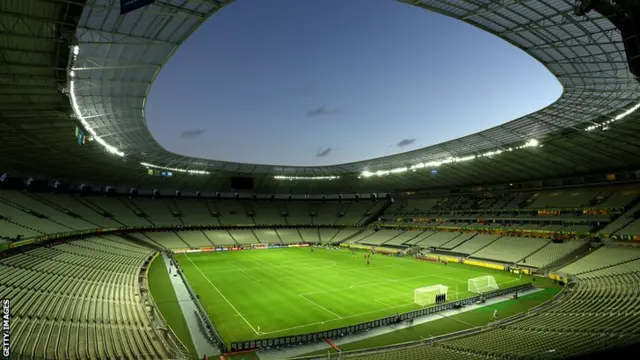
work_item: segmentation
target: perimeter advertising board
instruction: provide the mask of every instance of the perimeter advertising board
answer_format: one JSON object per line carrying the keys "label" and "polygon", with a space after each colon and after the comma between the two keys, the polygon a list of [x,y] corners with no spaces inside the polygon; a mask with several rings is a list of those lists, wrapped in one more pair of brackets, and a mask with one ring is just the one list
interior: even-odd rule
{"label": "perimeter advertising board", "polygon": [[149,5],[155,2],[155,0],[120,0],[120,14],[123,15],[141,8],[145,6]]}

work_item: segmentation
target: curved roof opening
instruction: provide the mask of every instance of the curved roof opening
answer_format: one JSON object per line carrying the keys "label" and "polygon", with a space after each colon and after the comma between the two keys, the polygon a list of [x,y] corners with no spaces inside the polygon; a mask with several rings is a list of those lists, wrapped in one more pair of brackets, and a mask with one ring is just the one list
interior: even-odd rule
{"label": "curved roof opening", "polygon": [[512,45],[488,33],[457,20],[388,0],[313,1],[282,0],[275,2],[244,0],[226,7],[199,28],[164,67],[152,87],[147,103],[147,123],[153,136],[169,151],[190,156],[248,163],[310,166],[346,163],[399,153],[443,142],[492,127],[535,111],[552,103],[561,95],[562,89],[556,78],[536,60]]}

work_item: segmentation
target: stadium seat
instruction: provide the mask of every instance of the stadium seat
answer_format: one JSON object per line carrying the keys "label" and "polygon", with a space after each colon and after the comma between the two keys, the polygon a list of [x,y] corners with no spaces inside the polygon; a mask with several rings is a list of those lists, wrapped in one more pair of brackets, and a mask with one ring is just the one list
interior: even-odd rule
{"label": "stadium seat", "polygon": [[549,265],[558,260],[566,256],[572,252],[586,245],[588,241],[579,240],[566,241],[568,242],[558,243],[551,242],[539,250],[528,256],[518,264],[529,266],[528,267],[542,268]]}
{"label": "stadium seat", "polygon": [[550,239],[537,238],[515,237],[505,236],[499,238],[487,246],[476,252],[472,253],[471,257],[493,260],[509,263],[515,263],[532,254],[540,249],[549,243]]}
{"label": "stadium seat", "polygon": [[297,243],[298,243],[302,242],[302,238],[300,234],[297,229],[277,229],[276,232],[282,242],[286,244]]}
{"label": "stadium seat", "polygon": [[605,246],[595,250],[576,261],[558,270],[558,273],[572,275],[578,275],[597,270],[603,269],[640,258],[640,249],[632,247],[609,247]]}
{"label": "stadium seat", "polygon": [[473,253],[479,250],[488,245],[497,239],[500,235],[478,234],[460,245],[452,249],[451,251],[456,253],[469,254]]}
{"label": "stadium seat", "polygon": [[382,244],[385,246],[389,245],[398,246],[405,246],[409,242],[422,234],[423,232],[419,230],[408,230],[399,233]]}
{"label": "stadium seat", "polygon": [[276,244],[281,244],[282,242],[279,237],[277,232],[274,230],[261,230],[255,229],[257,230],[253,230],[254,233],[257,238],[261,243]]}
{"label": "stadium seat", "polygon": [[462,233],[456,232],[437,232],[430,235],[431,236],[424,237],[422,241],[415,244],[422,248],[439,247],[449,242],[462,235]]}
{"label": "stadium seat", "polygon": [[0,288],[4,297],[12,298],[12,335],[14,352],[40,358],[122,358],[128,356],[147,359],[169,358],[172,352],[158,331],[154,329],[140,299],[138,279],[142,263],[153,254],[152,250],[124,241],[113,241],[102,238],[91,238],[83,240],[76,240],[47,247],[40,247],[0,260]]}

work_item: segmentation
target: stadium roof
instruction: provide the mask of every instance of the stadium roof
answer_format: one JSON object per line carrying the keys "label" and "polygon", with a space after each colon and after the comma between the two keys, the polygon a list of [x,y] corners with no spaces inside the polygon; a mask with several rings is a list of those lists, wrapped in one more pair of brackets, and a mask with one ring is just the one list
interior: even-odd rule
{"label": "stadium roof", "polygon": [[[153,80],[182,42],[206,20],[231,1],[199,0],[159,0],[146,8],[121,16],[118,1],[108,0],[3,0],[0,5],[0,170],[22,175],[40,175],[50,178],[126,186],[218,190],[229,190],[231,176],[253,176],[258,192],[360,192],[495,183],[635,168],[640,165],[640,146],[636,136],[640,134],[640,85],[629,72],[625,52],[619,32],[608,20],[594,12],[579,18],[573,15],[573,2],[569,0],[444,0],[402,1],[464,21],[496,35],[522,49],[545,65],[563,85],[565,91],[557,102],[537,112],[485,131],[414,151],[365,161],[331,166],[298,167],[247,164],[194,158],[173,154],[162,148],[150,134],[145,121],[145,101]],[[87,145],[79,146],[74,133],[77,123],[94,138]],[[171,178],[149,176],[141,163],[174,172]],[[441,166],[436,177],[428,169]]]}

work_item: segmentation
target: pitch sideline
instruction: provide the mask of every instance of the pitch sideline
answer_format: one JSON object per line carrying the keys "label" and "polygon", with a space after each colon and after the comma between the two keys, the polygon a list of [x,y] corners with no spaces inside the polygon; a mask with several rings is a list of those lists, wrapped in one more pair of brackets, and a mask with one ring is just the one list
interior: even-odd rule
{"label": "pitch sideline", "polygon": [[233,309],[245,322],[252,330],[257,335],[262,335],[266,333],[259,333],[247,320],[237,309],[226,297],[210,280],[193,261],[189,258],[187,254],[185,254],[185,256],[191,263],[196,269],[218,293]]}
{"label": "pitch sideline", "polygon": [[[423,275],[400,279],[375,281],[356,283],[347,288],[343,288],[317,292],[299,294],[299,296],[330,313],[337,317],[336,319],[325,320],[284,329],[280,329],[268,332],[258,332],[201,270],[185,253],[187,258],[207,281],[223,298],[255,333],[260,336],[278,333],[330,322],[376,313],[392,309],[397,309],[410,306],[415,304],[411,303],[395,306],[391,306],[375,299],[372,300],[388,307],[386,308],[360,313],[342,317],[311,300],[306,297],[306,295],[320,294],[353,289],[383,283],[398,282],[410,279],[423,278],[430,278],[435,277],[463,283],[467,282],[438,275],[433,275],[427,276]],[[253,270],[275,268],[281,268],[296,269],[292,266],[280,265],[268,266],[260,265],[254,268],[243,269],[234,265],[229,262],[236,270],[231,270],[211,271],[212,273],[241,271],[247,275],[243,270]],[[307,270],[317,270],[337,267],[337,263],[332,261],[334,264],[330,266],[314,266],[303,269]],[[377,268],[396,267],[399,265],[392,265],[374,266],[373,269]],[[270,280],[279,280],[283,278],[295,277],[299,277],[304,275],[293,275]],[[371,271],[368,269],[359,270],[352,270],[351,272]],[[519,279],[515,279],[501,284],[514,282]],[[456,298],[459,294],[465,292],[456,292]],[[352,286],[357,284],[363,284],[360,286]],[[398,290],[394,292],[400,293]],[[256,263],[260,264],[257,260]],[[470,271],[477,273],[476,271]]]}
{"label": "pitch sideline", "polygon": [[[266,335],[278,333],[286,331],[293,330],[326,323],[335,321],[340,319],[331,319],[333,320],[321,321],[317,322],[284,329],[281,329],[274,331],[262,333]],[[366,315],[388,310],[393,309],[397,309],[411,305],[416,305],[413,303],[407,304],[396,306],[374,311],[357,314],[344,317],[341,319],[346,319],[363,315]],[[496,302],[500,302],[511,299],[507,296],[501,296],[494,299],[502,299]],[[529,293],[534,293],[543,290],[539,289],[534,289]],[[494,304],[489,304],[481,306],[479,308],[490,307]],[[462,311],[463,313],[470,310]],[[442,316],[438,314],[434,315]]]}

